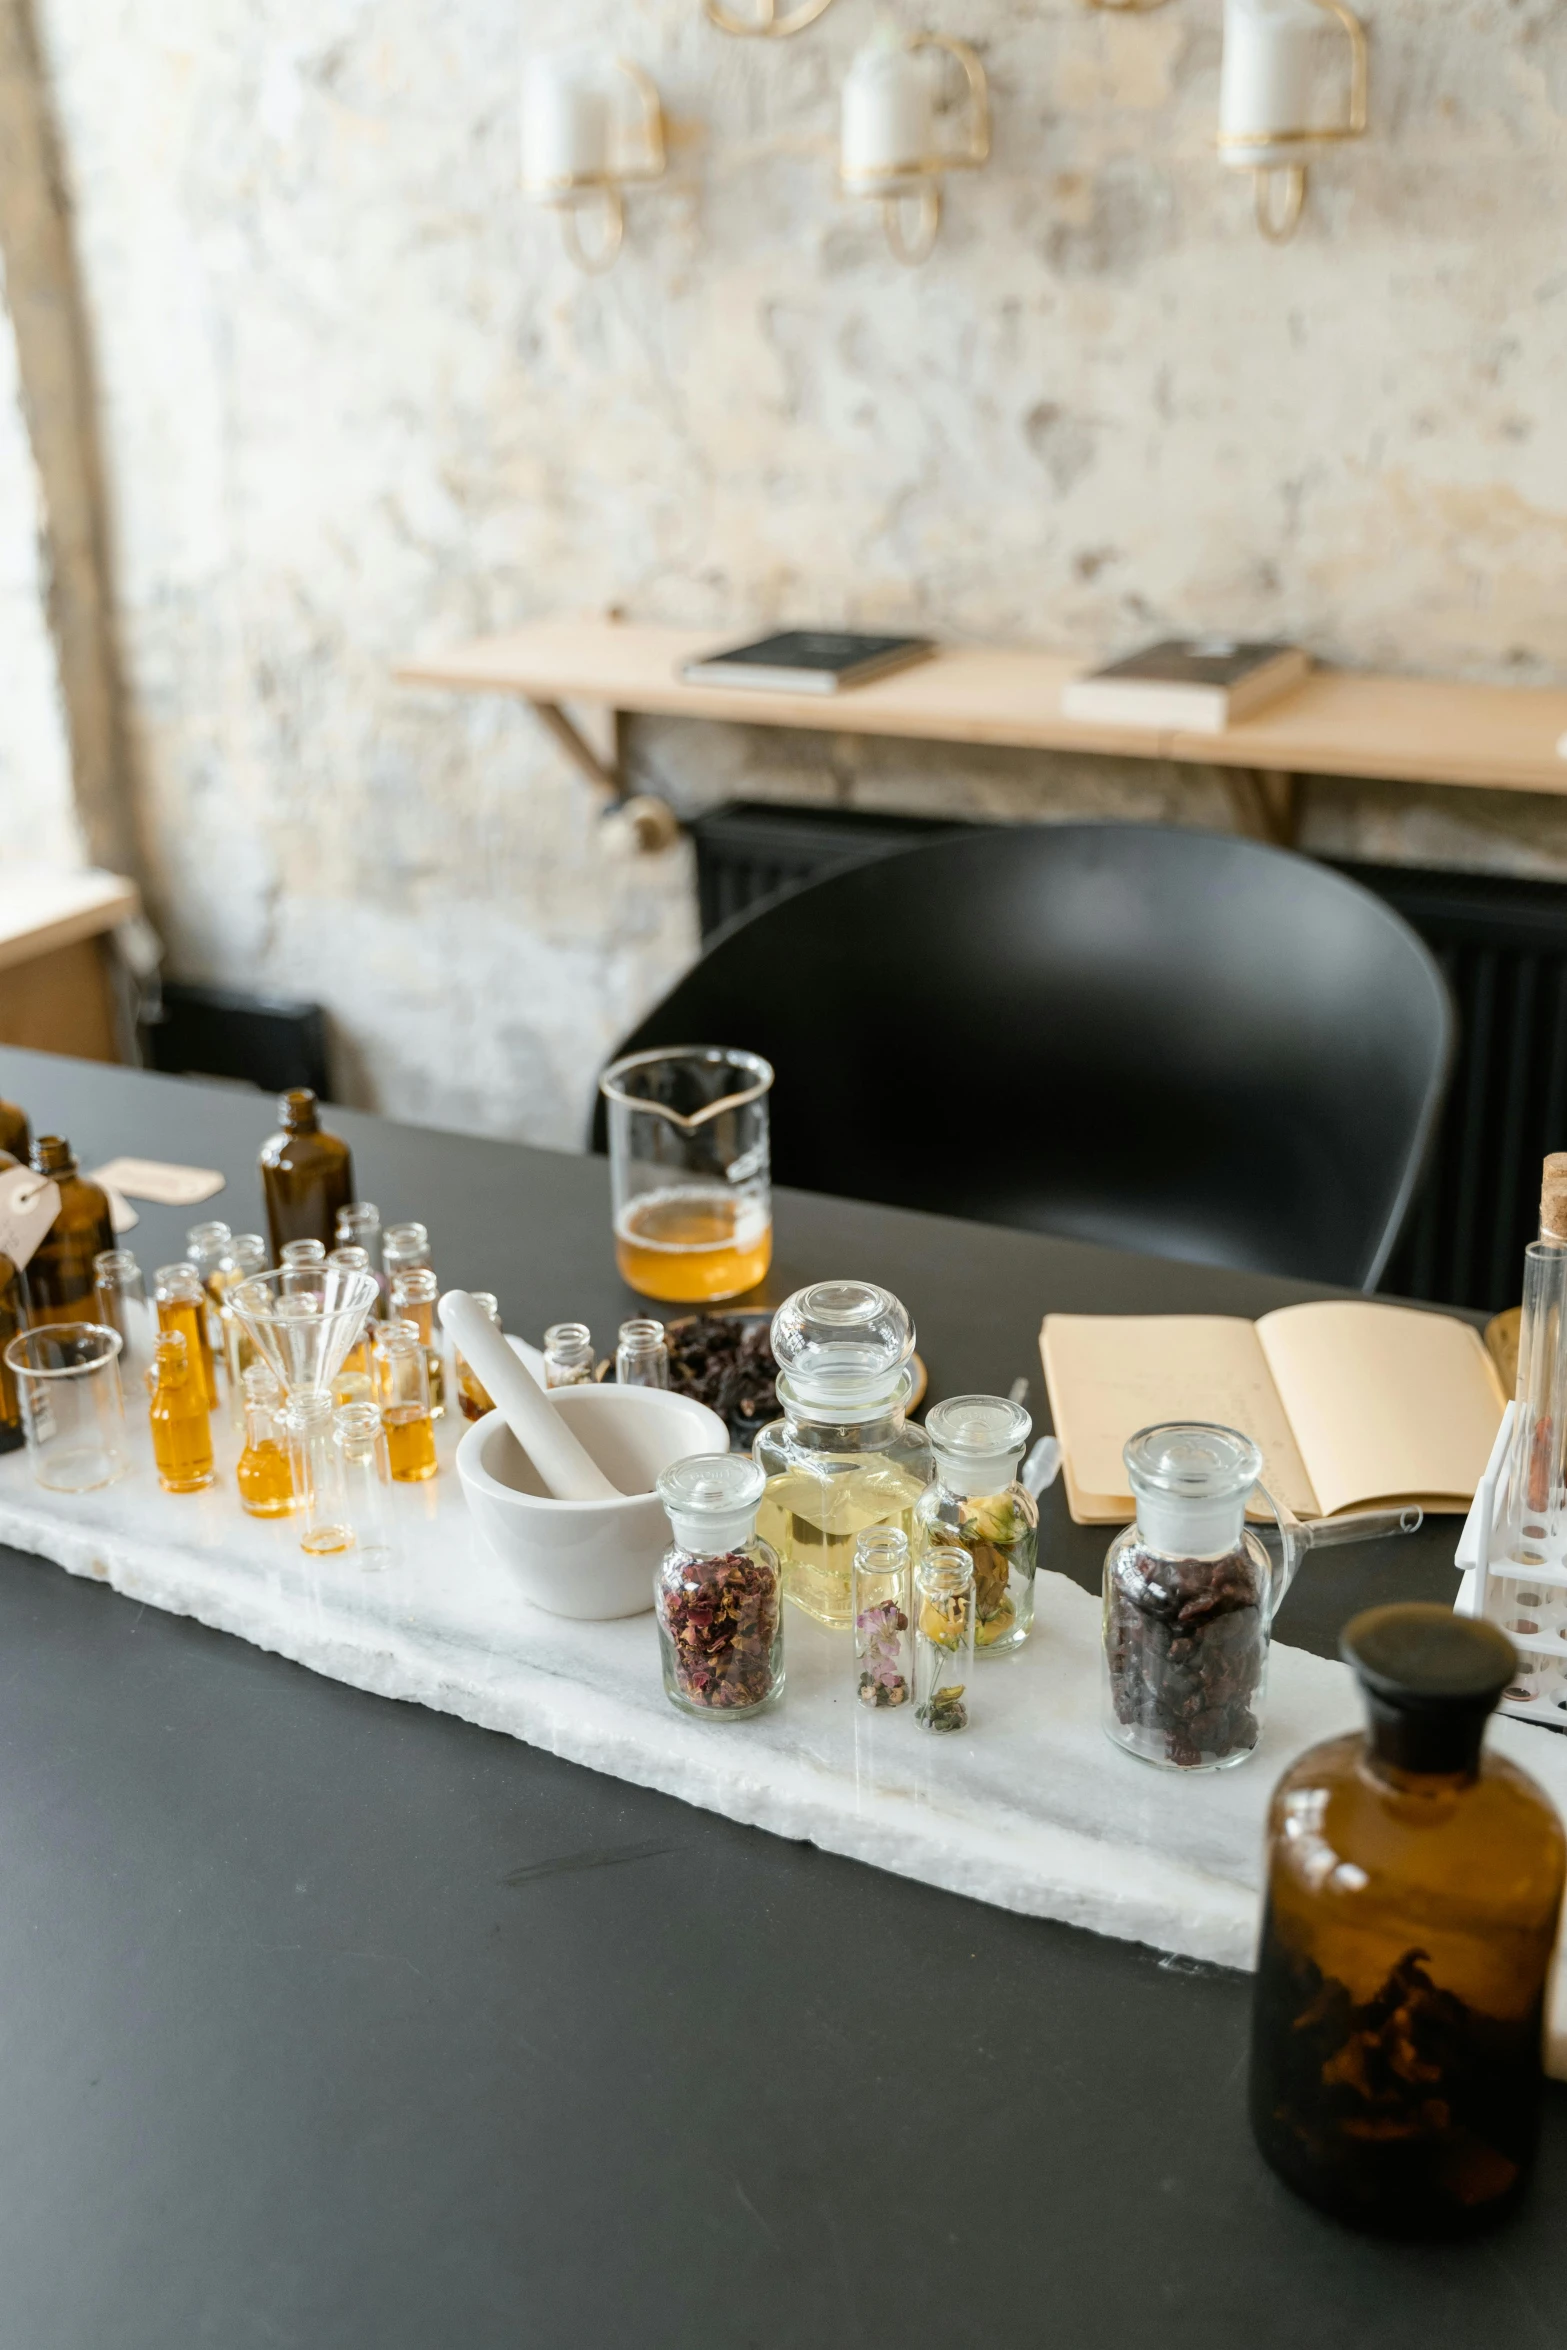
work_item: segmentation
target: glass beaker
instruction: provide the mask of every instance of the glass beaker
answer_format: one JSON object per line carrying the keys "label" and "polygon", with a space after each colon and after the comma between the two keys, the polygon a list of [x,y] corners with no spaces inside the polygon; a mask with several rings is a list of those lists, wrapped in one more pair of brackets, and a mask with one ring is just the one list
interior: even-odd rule
{"label": "glass beaker", "polygon": [[119,1332],[97,1324],[77,1321],[42,1324],[15,1336],[5,1348],[5,1362],[17,1379],[27,1446],[35,1482],[46,1489],[65,1492],[91,1491],[119,1480],[131,1467],[118,1360],[123,1345]]}
{"label": "glass beaker", "polygon": [[607,1106],[616,1266],[629,1287],[662,1301],[700,1303],[738,1296],[763,1280],[772,1259],[768,1096],[775,1078],[771,1065],[753,1053],[716,1047],[690,1047],[631,1054],[611,1064],[599,1081]]}

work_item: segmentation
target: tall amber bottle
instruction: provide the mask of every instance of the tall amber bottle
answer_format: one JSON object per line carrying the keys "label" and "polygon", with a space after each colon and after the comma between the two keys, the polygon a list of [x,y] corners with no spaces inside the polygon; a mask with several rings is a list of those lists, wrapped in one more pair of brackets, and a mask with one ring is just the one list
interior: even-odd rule
{"label": "tall amber bottle", "polygon": [[48,1177],[59,1186],[60,1210],[27,1266],[30,1320],[35,1325],[58,1320],[97,1319],[95,1256],[116,1246],[107,1195],[99,1186],[80,1174],[68,1140],[55,1136],[39,1136],[33,1143],[30,1163],[35,1172]]}
{"label": "tall amber bottle", "polygon": [[[11,1339],[27,1326],[29,1294],[25,1275],[6,1254],[0,1253],[0,1454],[21,1448],[25,1441],[18,1392],[13,1374],[4,1363],[4,1349]],[[6,1127],[7,1116],[20,1122],[20,1138],[23,1152],[27,1149],[27,1121],[24,1113],[0,1101],[0,1137],[15,1129]],[[21,1162],[21,1155],[0,1141],[0,1172]]]}
{"label": "tall amber bottle", "polygon": [[273,1261],[278,1263],[283,1246],[291,1240],[316,1239],[328,1250],[336,1246],[336,1222],[339,1211],[350,1204],[354,1195],[350,1146],[319,1127],[317,1097],[307,1088],[284,1092],[279,1101],[280,1130],[265,1142],[259,1160]]}
{"label": "tall amber bottle", "polygon": [[31,1130],[27,1113],[17,1105],[0,1098],[0,1153],[20,1163],[27,1163],[31,1147]]}
{"label": "tall amber bottle", "polygon": [[1267,1909],[1252,2013],[1251,2124],[1262,2153],[1290,2186],[1343,2220],[1387,2234],[1451,2237],[1489,2223],[1519,2199],[1533,2164],[1540,2094],[1545,1986],[1567,1871],[1567,1840],[1551,1802],[1524,1771],[1481,1746],[1486,1719],[1516,1669],[1515,1651],[1499,1630],[1436,1606],[1404,1605],[1373,1609],[1351,1621],[1341,1643],[1366,1695],[1370,1730],[1314,1747],[1281,1780],[1270,1807]]}

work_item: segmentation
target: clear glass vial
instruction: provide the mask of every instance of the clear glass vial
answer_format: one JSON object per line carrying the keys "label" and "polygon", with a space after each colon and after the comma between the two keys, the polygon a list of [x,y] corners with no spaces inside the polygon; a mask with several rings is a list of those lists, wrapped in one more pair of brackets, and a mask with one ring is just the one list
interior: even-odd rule
{"label": "clear glass vial", "polygon": [[785,1416],[759,1431],[752,1451],[769,1478],[757,1525],[782,1560],[786,1598],[820,1622],[847,1631],[852,1621],[851,1569],[856,1541],[869,1528],[891,1526],[913,1537],[915,1506],[930,1477],[931,1455],[924,1433],[906,1423],[905,1408],[913,1389],[914,1326],[898,1298],[875,1285],[856,1281],[825,1281],[796,1292],[775,1315],[770,1336],[779,1371],[776,1390]]}
{"label": "clear glass vial", "polygon": [[925,1551],[914,1570],[914,1656],[915,1720],[927,1731],[950,1734],[970,1726],[969,1686],[974,1660],[974,1565],[967,1549],[953,1545]]}
{"label": "clear glass vial", "polygon": [[663,1322],[652,1318],[638,1317],[627,1320],[620,1326],[616,1352],[616,1381],[618,1385],[668,1389],[670,1382],[670,1363]]}
{"label": "clear glass vial", "polygon": [[[473,1423],[487,1416],[494,1406],[488,1391],[457,1348],[452,1351],[452,1369],[459,1409],[465,1421]],[[470,1292],[471,1300],[498,1333],[502,1328],[498,1301],[494,1293]]]}
{"label": "clear glass vial", "polygon": [[439,1291],[437,1276],[429,1266],[401,1270],[392,1280],[388,1309],[389,1320],[411,1323],[417,1328],[426,1353],[430,1413],[437,1420],[445,1415],[444,1359],[435,1320]]}
{"label": "clear glass vial", "polygon": [[934,1475],[916,1507],[917,1538],[925,1546],[961,1545],[971,1556],[974,1566],[976,1651],[981,1655],[1013,1654],[1027,1638],[1033,1621],[1039,1507],[1019,1478],[1019,1466],[1033,1426],[1024,1407],[1001,1397],[974,1395],[947,1399],[928,1411],[925,1424],[934,1459]]}
{"label": "clear glass vial", "polygon": [[386,1227],[382,1235],[382,1267],[388,1289],[398,1272],[430,1267],[432,1260],[431,1246],[427,1227],[422,1222],[408,1221]]}
{"label": "clear glass vial", "polygon": [[333,1419],[333,1440],[341,1456],[347,1514],[354,1533],[357,1562],[365,1571],[377,1571],[392,1565],[396,1547],[390,1504],[390,1469],[380,1412],[373,1403],[355,1402],[335,1408]]}
{"label": "clear glass vial", "polygon": [[1438,1606],[1404,1604],[1366,1611],[1345,1627],[1341,1650],[1361,1682],[1370,1726],[1311,1748],[1283,1776],[1270,1802],[1266,1910],[1253,1996],[1250,2104],[1253,2131],[1264,2157],[1294,2189],[1341,2219],[1380,2233],[1452,2239],[1501,2218],[1524,2192],[1535,2158],[1548,1975],[1567,1869],[1563,1827],[1544,1791],[1511,1761],[1482,1745],[1486,1720],[1515,1669],[1512,1646],[1496,1628]]}
{"label": "clear glass vial", "polygon": [[764,1472],[742,1454],[687,1458],[662,1471],[656,1487],[670,1521],[673,1540],[656,1573],[655,1600],[664,1687],[678,1709],[701,1718],[738,1719],[757,1713],[778,1699],[784,1678],[781,1588],[777,1557],[756,1531],[757,1508],[764,1488]]}
{"label": "clear glass vial", "polygon": [[117,1331],[122,1339],[121,1378],[135,1392],[139,1392],[152,1365],[157,1329],[147,1298],[142,1273],[134,1252],[118,1248],[102,1252],[94,1260],[96,1308],[98,1322]]}
{"label": "clear glass vial", "polygon": [[336,1219],[335,1244],[337,1248],[356,1247],[364,1249],[368,1269],[375,1275],[381,1295],[374,1311],[377,1318],[385,1318],[386,1285],[381,1266],[382,1233],[380,1211],[374,1203],[359,1201],[340,1209]]}
{"label": "clear glass vial", "polygon": [[196,1271],[207,1293],[208,1303],[207,1309],[209,1342],[215,1351],[221,1352],[221,1333],[218,1320],[219,1300],[216,1285],[233,1238],[231,1229],[225,1222],[208,1220],[187,1230],[185,1255]]}
{"label": "clear glass vial", "polygon": [[283,1414],[289,1442],[295,1504],[303,1519],[300,1548],[310,1555],[333,1555],[350,1549],[355,1535],[348,1514],[342,1455],[334,1441],[333,1406],[329,1392],[311,1388],[293,1396]]}
{"label": "clear glass vial", "polygon": [[209,1285],[218,1302],[221,1348],[236,1425],[242,1416],[242,1377],[257,1359],[253,1340],[232,1306],[231,1293],[239,1284],[267,1269],[266,1243],[260,1234],[233,1234],[222,1263]]}
{"label": "clear glass vial", "polygon": [[244,1372],[241,1379],[244,1413],[244,1442],[235,1473],[242,1506],[247,1514],[267,1520],[290,1515],[295,1508],[295,1492],[281,1388],[269,1365],[257,1359]]}
{"label": "clear glass vial", "polygon": [[397,1483],[423,1483],[437,1473],[437,1459],[428,1376],[427,1352],[417,1326],[405,1321],[391,1320],[377,1331],[373,1348],[374,1398],[384,1427],[391,1477]]}
{"label": "clear glass vial", "polygon": [[587,1325],[579,1322],[565,1322],[551,1326],[544,1334],[545,1385],[549,1388],[592,1383],[595,1365],[591,1334]]}
{"label": "clear glass vial", "polygon": [[200,1382],[200,1373],[182,1329],[167,1330],[158,1338],[153,1367],[147,1375],[152,1451],[160,1485],[166,1493],[184,1494],[203,1490],[214,1482],[214,1456],[210,1417]]}
{"label": "clear glass vial", "polygon": [[863,1705],[879,1711],[907,1704],[912,1689],[910,1548],[907,1536],[896,1528],[874,1528],[858,1536],[852,1570],[852,1591],[856,1669],[856,1694]]}

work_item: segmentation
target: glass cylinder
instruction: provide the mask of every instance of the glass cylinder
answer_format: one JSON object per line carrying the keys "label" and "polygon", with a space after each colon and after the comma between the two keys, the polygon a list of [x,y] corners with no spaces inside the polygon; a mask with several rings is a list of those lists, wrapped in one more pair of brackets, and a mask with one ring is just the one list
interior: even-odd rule
{"label": "glass cylinder", "polygon": [[[453,1348],[452,1365],[459,1408],[465,1421],[476,1422],[495,1408],[486,1388],[458,1349]],[[472,1302],[499,1333],[502,1327],[498,1302],[493,1293],[470,1292]]]}
{"label": "glass cylinder", "polygon": [[402,1270],[392,1280],[388,1306],[389,1319],[414,1324],[426,1353],[430,1414],[437,1420],[445,1415],[444,1357],[435,1319],[439,1290],[436,1273],[427,1266]]}
{"label": "glass cylinder", "polygon": [[1535,2159],[1548,1976],[1567,1870],[1567,1843],[1552,1803],[1524,1770],[1482,1745],[1486,1721],[1515,1668],[1512,1646],[1496,1628],[1433,1605],[1391,1605],[1365,1612],[1346,1626],[1341,1649],[1361,1682],[1370,1728],[1314,1746],[1279,1781],[1269,1811],[1266,1912],[1253,1994],[1250,2111],[1261,2152],[1291,2187],[1341,2219],[1382,2233],[1450,2239],[1491,2223],[1519,2201]]}
{"label": "glass cylinder", "polygon": [[594,1351],[588,1325],[577,1322],[565,1322],[550,1326],[544,1336],[545,1385],[550,1388],[592,1383],[595,1369]]}
{"label": "glass cylinder", "polygon": [[1245,1527],[1246,1505],[1261,1472],[1261,1454],[1248,1437],[1221,1427],[1188,1422],[1142,1430],[1123,1450],[1138,1519],[1110,1544],[1104,1571],[1104,1727],[1113,1741],[1144,1760],[1172,1769],[1209,1770],[1243,1763],[1260,1738],[1272,1605],[1272,1568],[1264,1544]]}
{"label": "glass cylinder", "polygon": [[616,1383],[623,1386],[636,1386],[668,1390],[670,1382],[670,1363],[663,1322],[650,1318],[633,1318],[621,1324],[616,1348]]}
{"label": "glass cylinder", "polygon": [[214,1482],[214,1457],[210,1418],[200,1380],[200,1372],[182,1329],[164,1331],[157,1340],[154,1363],[148,1376],[149,1418],[154,1462],[162,1490],[176,1495],[203,1490]]}
{"label": "glass cylinder", "polygon": [[355,1537],[348,1516],[342,1456],[334,1440],[331,1395],[319,1390],[307,1390],[294,1395],[283,1414],[289,1443],[294,1503],[303,1519],[300,1548],[310,1555],[332,1555],[351,1548]]}
{"label": "glass cylinder", "polygon": [[748,1052],[705,1047],[631,1054],[610,1065],[599,1082],[607,1104],[613,1223],[617,1267],[626,1283],[641,1294],[674,1302],[701,1303],[738,1296],[765,1278],[772,1255],[769,1103],[775,1072],[765,1060]]}
{"label": "glass cylinder", "polygon": [[914,1577],[914,1672],[915,1719],[925,1730],[947,1734],[968,1727],[970,1718],[968,1691],[974,1656],[974,1567],[969,1551],[958,1546],[927,1550],[916,1565]]}
{"label": "glass cylinder", "polygon": [[314,1237],[324,1249],[335,1242],[337,1213],[353,1199],[352,1161],[348,1144],[320,1128],[316,1095],[301,1087],[282,1094],[278,1106],[280,1129],[264,1143],[259,1159],[272,1256],[280,1264],[286,1242]]}
{"label": "glass cylinder", "polygon": [[77,1321],[38,1325],[18,1334],[6,1345],[5,1360],[17,1383],[30,1464],[36,1484],[51,1490],[70,1492],[92,1491],[123,1478],[131,1466],[118,1361],[122,1345],[119,1333],[102,1325]]}
{"label": "glass cylinder", "polygon": [[392,1319],[377,1332],[373,1349],[375,1396],[385,1432],[390,1474],[394,1482],[422,1483],[437,1473],[437,1460],[428,1376],[427,1352],[417,1326],[405,1321]]}
{"label": "glass cylinder", "polygon": [[36,1324],[82,1319],[84,1310],[95,1310],[95,1258],[116,1248],[107,1193],[81,1174],[69,1142],[58,1136],[39,1136],[33,1145],[30,1163],[34,1171],[57,1184],[60,1204],[54,1219],[26,1266],[30,1319]]}
{"label": "glass cylinder", "polygon": [[208,1333],[206,1291],[193,1264],[183,1261],[157,1269],[154,1278],[154,1296],[159,1331],[183,1331],[207,1409],[215,1409],[218,1399],[214,1360]]}
{"label": "glass cylinder", "polygon": [[143,1276],[134,1253],[123,1248],[101,1252],[94,1260],[96,1319],[102,1324],[118,1331],[122,1340],[120,1367],[122,1383],[139,1395],[152,1365],[157,1332],[154,1315],[146,1298]]}
{"label": "glass cylinder", "polygon": [[1014,1654],[1028,1637],[1033,1619],[1038,1537],[1038,1505],[1017,1474],[1033,1426],[1027,1410],[1006,1398],[977,1395],[946,1399],[926,1413],[926,1431],[934,1458],[934,1475],[916,1507],[917,1538],[929,1546],[960,1545],[968,1550],[974,1564],[976,1652],[980,1655]]}
{"label": "glass cylinder", "polygon": [[235,1473],[241,1502],[247,1514],[266,1520],[291,1514],[295,1506],[294,1482],[281,1386],[269,1366],[258,1359],[243,1372],[241,1383],[244,1412],[244,1443]]}
{"label": "glass cylinder", "polygon": [[931,1455],[924,1433],[906,1423],[903,1410],[913,1389],[914,1328],[902,1304],[888,1292],[865,1282],[822,1282],[793,1294],[772,1320],[772,1345],[779,1367],[777,1394],[786,1416],[758,1431],[752,1452],[769,1477],[757,1526],[781,1558],[786,1598],[818,1621],[846,1631],[852,1623],[851,1569],[857,1537],[870,1528],[892,1526],[912,1537],[918,1498],[929,1480]]}
{"label": "glass cylinder", "polygon": [[856,1691],[861,1703],[876,1710],[899,1707],[908,1702],[912,1685],[910,1555],[908,1537],[894,1528],[875,1528],[858,1536],[851,1575],[856,1661]]}
{"label": "glass cylinder", "polygon": [[242,1379],[245,1373],[257,1359],[254,1343],[241,1318],[234,1311],[231,1292],[242,1282],[266,1269],[266,1244],[259,1234],[232,1235],[222,1263],[209,1285],[218,1300],[222,1356],[227,1377],[231,1412],[237,1426],[243,1421]]}
{"label": "glass cylinder", "polygon": [[778,1700],[784,1677],[781,1591],[777,1558],[754,1529],[764,1473],[741,1454],[685,1458],[662,1471],[656,1486],[670,1520],[673,1542],[656,1572],[655,1605],[665,1692],[680,1711],[703,1718],[732,1720],[752,1715]]}
{"label": "glass cylinder", "polygon": [[380,1571],[393,1563],[397,1548],[390,1506],[390,1468],[380,1414],[374,1403],[356,1402],[336,1408],[333,1421],[334,1441],[341,1455],[347,1513],[354,1533],[357,1564],[367,1571]]}

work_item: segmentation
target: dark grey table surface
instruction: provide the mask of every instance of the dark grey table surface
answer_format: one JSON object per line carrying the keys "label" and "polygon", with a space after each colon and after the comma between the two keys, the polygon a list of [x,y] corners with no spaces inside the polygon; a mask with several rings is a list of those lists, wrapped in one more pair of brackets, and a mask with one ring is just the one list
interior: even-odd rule
{"label": "dark grey table surface", "polygon": [[[1292,2200],[1254,2156],[1244,2124],[1245,1981],[985,1907],[743,1828],[444,1717],[366,1696],[8,1551],[0,1578],[0,2029],[0,2350],[490,2350],[819,2350],[1032,2344],[1156,2350],[1444,2350],[1495,2339],[1556,2348],[1567,2331],[1567,2097],[1553,2089],[1533,2203],[1501,2234],[1468,2249],[1389,2247],[1348,2235]],[[881,1279],[910,1303],[937,1394],[1039,1381],[1036,1336],[1045,1309],[1261,1311],[1309,1292],[1287,1285],[802,1194],[781,1196],[772,1295],[833,1272]],[[608,1335],[627,1303],[607,1246],[606,1172],[597,1162],[332,1113],[382,1214],[428,1220],[442,1281],[496,1289],[508,1326],[529,1335],[569,1315]],[[222,1167],[229,1188],[200,1213],[260,1224],[254,1154],[272,1122],[268,1101],[244,1093],[0,1050],[0,1088],[95,1163],[124,1151]],[[1410,1541],[1311,1561],[1280,1619],[1280,1636],[1331,1654],[1344,1615],[1380,1597],[1453,1595],[1451,1520]],[[1103,1531],[1073,1528],[1052,1496],[1045,1561],[1095,1586]],[[146,1207],[131,1241],[148,1268],[178,1254],[191,1214]]]}

